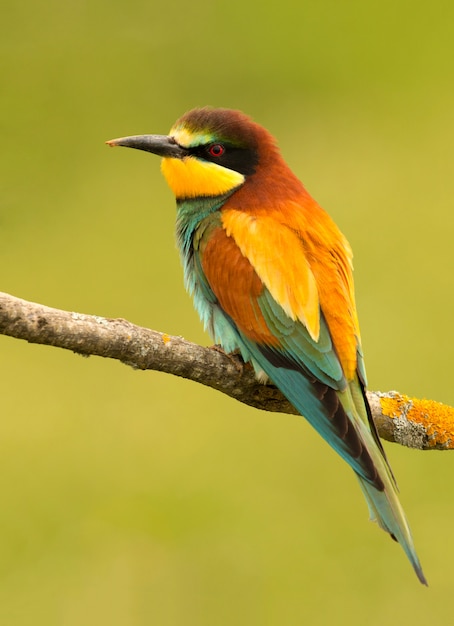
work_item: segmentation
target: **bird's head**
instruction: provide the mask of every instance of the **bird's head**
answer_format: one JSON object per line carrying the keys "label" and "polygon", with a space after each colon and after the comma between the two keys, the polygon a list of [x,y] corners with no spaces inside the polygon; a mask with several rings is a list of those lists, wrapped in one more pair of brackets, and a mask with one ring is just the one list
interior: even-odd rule
{"label": "bird's head", "polygon": [[279,157],[273,137],[267,131],[241,112],[229,109],[205,107],[191,110],[182,116],[174,125],[168,135],[140,135],[111,140],[106,143],[112,146],[125,146],[150,152],[162,156],[162,171],[177,199],[224,195],[242,186],[248,178],[253,176],[264,159],[269,159],[274,154]]}

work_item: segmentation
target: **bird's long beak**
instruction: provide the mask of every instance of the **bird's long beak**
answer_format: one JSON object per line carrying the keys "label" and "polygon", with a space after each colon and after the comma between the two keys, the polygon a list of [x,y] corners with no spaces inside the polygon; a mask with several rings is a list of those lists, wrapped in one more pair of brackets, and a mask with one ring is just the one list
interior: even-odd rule
{"label": "bird's long beak", "polygon": [[162,135],[136,135],[110,140],[106,142],[110,147],[121,146],[128,147],[150,152],[159,156],[174,158],[182,158],[188,154],[188,150],[177,144],[173,137]]}

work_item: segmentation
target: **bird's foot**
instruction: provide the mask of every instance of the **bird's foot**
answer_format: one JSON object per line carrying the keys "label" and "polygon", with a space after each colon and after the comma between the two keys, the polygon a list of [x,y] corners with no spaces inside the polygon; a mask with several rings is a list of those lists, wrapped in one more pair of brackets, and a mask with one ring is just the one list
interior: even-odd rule
{"label": "bird's foot", "polygon": [[209,348],[228,357],[232,362],[239,373],[242,373],[243,369],[246,364],[242,358],[241,354],[239,349],[232,352],[226,352],[220,345],[216,344]]}

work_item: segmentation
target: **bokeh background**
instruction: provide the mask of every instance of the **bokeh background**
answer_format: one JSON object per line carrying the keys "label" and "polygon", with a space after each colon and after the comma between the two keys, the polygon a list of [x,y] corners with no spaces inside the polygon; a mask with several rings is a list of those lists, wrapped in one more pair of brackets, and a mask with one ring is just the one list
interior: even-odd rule
{"label": "bokeh background", "polygon": [[[454,299],[453,294],[454,3],[448,2],[285,0],[276,3],[131,0],[5,1],[2,5],[0,128],[0,288],[17,296],[64,309],[126,319],[208,345],[184,288],[173,236],[174,201],[159,172],[158,159],[140,152],[107,149],[105,139],[144,132],[165,133],[184,110],[204,104],[241,108],[275,133],[287,161],[347,235],[355,252],[357,296],[370,386],[454,404],[452,373]],[[0,623],[10,626],[275,625],[450,624],[454,589],[454,457],[449,453],[422,453],[386,444],[431,588],[420,587],[399,547],[367,521],[367,510],[353,475],[300,418],[254,411],[208,389],[158,373],[134,371],[120,364],[0,337]]]}

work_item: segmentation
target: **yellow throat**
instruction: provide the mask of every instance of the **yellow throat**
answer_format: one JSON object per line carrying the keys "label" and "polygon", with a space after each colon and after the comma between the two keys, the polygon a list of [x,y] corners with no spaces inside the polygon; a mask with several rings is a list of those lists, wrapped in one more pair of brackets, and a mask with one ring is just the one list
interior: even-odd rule
{"label": "yellow throat", "polygon": [[[161,170],[176,198],[193,198],[203,196],[215,196],[222,195],[242,185],[246,178],[240,173],[209,161],[205,161],[195,156],[187,156],[182,159],[166,157],[162,159]],[[187,129],[172,129],[171,134],[179,145],[186,147],[191,147],[197,138],[200,142],[200,135],[196,136],[191,134]]]}

